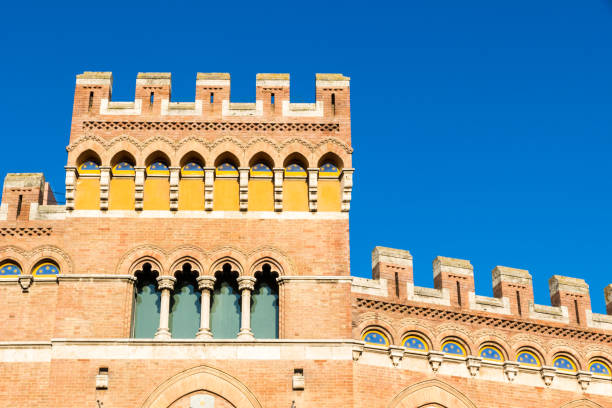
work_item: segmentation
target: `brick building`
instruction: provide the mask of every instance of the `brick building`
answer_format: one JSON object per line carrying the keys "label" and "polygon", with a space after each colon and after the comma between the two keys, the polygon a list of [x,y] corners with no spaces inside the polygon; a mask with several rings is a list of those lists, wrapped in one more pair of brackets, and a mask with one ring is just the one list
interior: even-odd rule
{"label": "brick building", "polygon": [[0,292],[4,307],[0,312],[0,407],[133,408],[276,408],[345,407],[366,408],[612,407],[612,284],[606,288],[607,315],[592,313],[588,286],[583,280],[554,275],[550,280],[551,306],[534,304],[531,276],[527,271],[500,266],[493,269],[494,298],[475,295],[472,264],[466,260],[438,257],[433,262],[433,289],[413,285],[412,257],[408,251],[378,247],[372,252],[372,280],[349,276],[349,216],[352,182],[349,78],[336,74],[317,74],[315,104],[296,104],[289,101],[289,75],[258,74],[255,103],[231,103],[229,74],[203,72],[197,75],[195,103],[171,102],[170,74],[139,73],[134,102],[111,102],[112,74],[89,71],[77,76],[66,172],[66,204],[58,205],[42,174],[10,173],[5,178],[0,213]]}

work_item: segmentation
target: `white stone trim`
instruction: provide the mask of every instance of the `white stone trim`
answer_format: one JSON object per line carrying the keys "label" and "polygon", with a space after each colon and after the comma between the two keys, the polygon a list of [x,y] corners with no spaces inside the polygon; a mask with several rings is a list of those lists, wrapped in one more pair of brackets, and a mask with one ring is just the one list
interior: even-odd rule
{"label": "white stone trim", "polygon": [[355,277],[349,276],[310,276],[307,275],[303,276],[281,276],[276,279],[280,283],[286,281],[318,281],[335,283],[338,282],[352,283],[354,278]]}
{"label": "white stone trim", "polygon": [[450,293],[447,288],[439,289],[413,286],[415,285],[409,282],[406,285],[406,294],[407,300],[416,302],[425,303],[448,306],[451,306]]}
{"label": "white stone trim", "polygon": [[204,86],[223,87],[229,87],[231,83],[231,80],[227,79],[228,80],[196,80],[196,86]]}
{"label": "white stone trim", "polygon": [[[8,203],[4,203],[0,205],[0,221],[6,221],[8,217],[8,212],[9,208]],[[31,209],[30,212],[31,214]]]}
{"label": "white stone trim", "polygon": [[586,318],[588,327],[600,329],[605,330],[612,331],[612,315],[609,315],[594,313],[590,310],[586,310]]}
{"label": "white stone trim", "polygon": [[31,203],[30,208],[29,220],[61,220],[65,219],[67,214],[65,205],[40,205],[37,203]]}
{"label": "white stone trim", "polygon": [[130,275],[123,275],[89,274],[77,274],[61,275],[61,274],[57,276],[57,280],[61,282],[62,281],[97,281],[120,280],[124,280],[130,282],[137,280],[134,276]]}
{"label": "white stone trim", "polygon": [[346,80],[339,81],[321,80],[317,80],[316,83],[316,87],[335,87],[333,88],[342,87],[349,87],[350,85],[350,81]]}
{"label": "white stone trim", "polygon": [[109,87],[112,83],[112,79],[108,78],[77,78],[76,80],[76,84],[79,85],[109,85]]}
{"label": "white stone trim", "polygon": [[288,117],[324,117],[324,105],[322,101],[318,101],[314,103],[291,103],[285,99],[282,103],[282,115]]}
{"label": "white stone trim", "polygon": [[109,102],[109,98],[102,98],[100,105],[100,115],[140,115],[142,111],[142,99],[137,99],[132,102]]}
{"label": "white stone trim", "polygon": [[290,87],[290,80],[278,79],[264,79],[262,80],[256,80],[256,86],[259,87]]}
{"label": "white stone trim", "polygon": [[353,277],[351,289],[351,293],[356,293],[365,294],[382,297],[388,297],[388,285],[386,279],[379,279],[377,280],[357,277]]}
{"label": "white stone trim", "polygon": [[165,98],[161,100],[161,116],[201,116],[203,109],[203,104],[202,100],[197,100],[194,102],[171,102]]}
{"label": "white stone trim", "polygon": [[64,218],[188,218],[233,219],[264,219],[297,220],[303,219],[314,220],[348,220],[349,214],[345,212],[293,212],[289,211],[285,212],[265,211],[194,211],[180,210],[176,211],[164,210],[109,210],[105,211],[95,210],[72,210],[74,211],[64,213]]}
{"label": "white stone trim", "polygon": [[238,116],[242,117],[249,116],[263,116],[263,100],[258,100],[254,103],[232,103],[228,100],[222,100],[222,116]]}
{"label": "white stone trim", "polygon": [[170,86],[171,84],[171,78],[137,78],[136,81],[136,85],[139,86],[149,86],[153,85],[158,86]]}
{"label": "white stone trim", "polygon": [[566,306],[554,307],[556,306],[537,305],[539,304],[529,303],[529,317],[530,319],[551,321],[564,323],[569,324],[569,315],[568,310]]}
{"label": "white stone trim", "polygon": [[505,297],[499,298],[476,295],[475,292],[470,291],[468,294],[469,309],[474,310],[488,312],[506,315],[512,315],[509,298]]}

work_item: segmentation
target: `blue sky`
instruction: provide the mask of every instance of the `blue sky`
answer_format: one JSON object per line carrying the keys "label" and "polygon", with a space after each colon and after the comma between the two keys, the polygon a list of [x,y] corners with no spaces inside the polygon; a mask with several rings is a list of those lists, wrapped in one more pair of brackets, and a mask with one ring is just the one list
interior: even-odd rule
{"label": "blue sky", "polygon": [[313,102],[315,72],[341,72],[351,77],[355,185],[351,215],[352,273],[370,277],[370,253],[375,244],[411,250],[414,257],[416,285],[432,286],[431,262],[436,255],[470,259],[475,268],[477,294],[491,295],[491,271],[497,264],[528,269],[533,275],[537,303],[549,304],[547,281],[554,274],[585,278],[590,285],[594,312],[604,312],[603,287],[612,281],[610,230],[612,226],[612,3],[608,1],[492,1],[316,2],[217,2],[173,1],[117,2],[111,1],[87,5],[82,2],[13,2],[0,12],[1,78],[0,112],[5,153],[0,171],[44,171],[56,191],[63,191],[64,147],[68,142],[75,74],[87,70],[108,70],[114,73],[113,100],[132,100],[137,71],[172,71],[174,101],[188,101],[194,98],[196,72],[231,72],[233,102],[253,101],[256,72],[291,72],[293,102]]}

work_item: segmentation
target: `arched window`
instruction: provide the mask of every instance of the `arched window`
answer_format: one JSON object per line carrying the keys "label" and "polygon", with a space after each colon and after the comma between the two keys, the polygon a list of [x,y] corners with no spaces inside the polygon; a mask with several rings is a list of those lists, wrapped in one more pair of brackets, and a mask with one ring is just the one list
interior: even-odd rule
{"label": "arched window", "polygon": [[318,211],[341,211],[341,198],[340,183],[339,179],[340,175],[340,168],[330,160],[324,160],[319,167],[318,197]]}
{"label": "arched window", "polygon": [[109,202],[109,210],[134,210],[135,206],[135,175],[134,162],[130,155],[123,151],[113,159],[111,171]]}
{"label": "arched window", "polygon": [[236,338],[240,329],[241,307],[240,297],[237,280],[237,273],[233,272],[230,264],[224,264],[222,271],[215,273],[216,280],[213,294],[210,314],[211,316],[211,328],[214,338],[228,339],[229,338]]}
{"label": "arched window", "polygon": [[213,199],[213,210],[230,211],[239,211],[239,196],[238,171],[235,165],[229,161],[223,161],[218,165],[216,166],[215,175]]}
{"label": "arched window", "polygon": [[192,271],[190,264],[186,263],[181,270],[175,274],[177,280],[175,284],[170,306],[169,327],[172,334],[172,338],[195,338],[200,325],[201,301],[201,294],[197,288],[197,272]]}
{"label": "arched window", "polygon": [[306,170],[301,164],[296,161],[292,161],[286,166],[284,171],[283,194],[283,211],[309,211],[308,187],[307,174]]}
{"label": "arched window", "polygon": [[518,362],[522,365],[524,365],[534,367],[540,367],[541,363],[539,357],[533,352],[525,350],[521,350],[517,355],[517,362]]}
{"label": "arched window", "polygon": [[59,275],[60,271],[59,267],[55,263],[51,261],[46,260],[41,262],[33,269],[32,274],[33,276],[37,277],[50,276],[54,276]]}
{"label": "arched window", "polygon": [[428,346],[424,339],[419,336],[415,335],[409,335],[405,337],[402,345],[408,349],[426,352],[429,350]]}
{"label": "arched window", "polygon": [[0,264],[0,278],[7,278],[16,277],[21,274],[21,270],[20,266],[16,263],[12,261],[8,260],[10,261],[4,261],[4,262]]}
{"label": "arched window", "polygon": [[169,173],[168,162],[166,159],[158,158],[150,163],[146,168],[146,179],[144,185],[144,191],[143,210],[170,210],[169,193]]}
{"label": "arched window", "polygon": [[442,347],[442,351],[447,354],[458,356],[463,356],[463,357],[467,355],[467,353],[464,346],[457,341],[452,340],[448,340],[443,343]]}
{"label": "arched window", "polygon": [[482,347],[479,354],[480,356],[483,360],[494,361],[502,362],[504,359],[503,355],[499,348],[492,346],[488,345],[483,347]]}
{"label": "arched window", "polygon": [[156,279],[157,273],[153,271],[150,263],[145,263],[141,271],[136,272],[136,283],[134,295],[132,337],[137,338],[153,338],[159,326],[160,320],[160,308],[161,294],[158,289]]}
{"label": "arched window", "polygon": [[198,211],[202,211],[205,209],[204,196],[204,170],[201,164],[196,161],[191,160],[182,166],[181,171],[181,178],[179,182],[179,210]]}
{"label": "arched window", "polygon": [[574,362],[569,357],[561,355],[563,356],[561,356],[556,357],[553,361],[553,366],[559,370],[566,372],[576,372],[576,366]]}
{"label": "arched window", "polygon": [[251,313],[251,326],[255,338],[278,338],[279,334],[279,326],[278,322],[279,306],[278,285],[276,281],[278,274],[272,271],[270,265],[264,264],[261,271],[254,274],[257,280],[252,294]]}
{"label": "arched window", "polygon": [[609,365],[603,361],[599,360],[593,360],[589,365],[589,372],[593,373],[595,375],[611,378],[609,377],[612,377],[612,372]]}
{"label": "arched window", "polygon": [[362,335],[362,339],[365,343],[369,344],[385,346],[388,346],[390,343],[387,336],[380,330],[376,329],[369,329]]}
{"label": "arched window", "polygon": [[81,163],[77,168],[78,178],[76,186],[75,209],[94,210],[100,210],[100,168],[99,170],[100,161],[92,151],[84,154],[90,158]]}
{"label": "arched window", "polygon": [[249,187],[248,208],[249,211],[274,211],[274,196],[273,173],[270,166],[262,162],[257,162],[251,166],[250,171]]}

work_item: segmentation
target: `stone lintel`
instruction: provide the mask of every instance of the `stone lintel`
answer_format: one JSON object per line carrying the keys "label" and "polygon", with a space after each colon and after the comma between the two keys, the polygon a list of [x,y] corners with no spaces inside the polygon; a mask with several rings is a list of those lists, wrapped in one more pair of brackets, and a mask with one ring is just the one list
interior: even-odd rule
{"label": "stone lintel", "polygon": [[492,275],[493,287],[497,286],[500,282],[508,282],[528,286],[532,286],[532,277],[527,270],[513,268],[509,267],[501,266],[497,266],[492,270]]}
{"label": "stone lintel", "polygon": [[565,292],[576,293],[584,295],[589,295],[589,287],[583,279],[574,278],[557,275],[553,275],[549,280],[549,284],[550,294],[553,295],[559,292]]}
{"label": "stone lintel", "polygon": [[376,246],[372,252],[372,268],[373,268],[380,263],[385,263],[403,266],[406,267],[412,267],[413,263],[413,258],[408,250],[403,250],[379,246]]}

